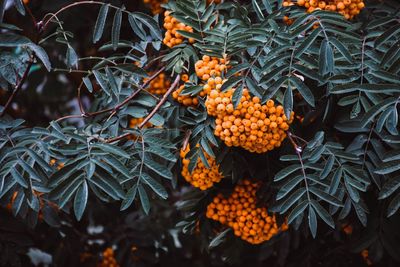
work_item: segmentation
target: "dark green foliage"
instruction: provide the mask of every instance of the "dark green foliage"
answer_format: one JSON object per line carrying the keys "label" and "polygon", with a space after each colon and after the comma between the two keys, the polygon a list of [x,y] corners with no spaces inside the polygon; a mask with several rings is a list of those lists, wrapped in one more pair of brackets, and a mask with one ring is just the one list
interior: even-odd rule
{"label": "dark green foliage", "polygon": [[[117,260],[124,266],[168,266],[193,264],[197,266],[339,266],[360,265],[364,262],[357,253],[368,248],[372,261],[387,266],[397,266],[399,261],[400,155],[399,121],[400,79],[400,16],[397,1],[366,1],[366,7],[355,21],[347,21],[338,13],[322,11],[307,13],[295,6],[283,9],[281,0],[226,1],[208,5],[206,1],[176,0],[163,5],[179,21],[193,28],[193,32],[178,31],[183,37],[195,39],[194,43],[185,42],[170,49],[163,47],[162,15],[151,16],[138,1],[75,2],[62,1],[45,5],[14,0],[9,7],[0,2],[0,84],[2,105],[11,99],[10,105],[0,106],[0,204],[11,212],[0,210],[0,266],[30,266],[25,255],[30,248],[37,246],[53,255],[54,266],[94,266],[100,261],[98,254],[107,246],[116,245]],[[204,84],[194,74],[194,63],[204,55],[227,59],[229,67],[222,90],[234,89],[233,104],[238,105],[245,87],[264,103],[271,98],[283,105],[287,117],[292,110],[300,119],[293,123],[281,148],[261,155],[250,154],[239,148],[226,147],[214,134],[214,118],[207,115],[204,99],[198,96],[199,107],[181,107],[169,95],[157,96],[146,91],[151,80],[164,70],[173,85],[168,89],[175,90],[183,73],[190,77],[181,94],[195,97]],[[290,230],[259,246],[252,247],[234,236],[232,231],[204,217],[206,206],[217,193],[229,194],[236,183],[245,178],[262,182],[258,202],[277,215],[279,221],[288,220]],[[180,175],[179,150],[187,144],[192,148],[186,156],[190,160],[189,171],[193,171],[198,161],[209,167],[206,154],[215,158],[225,178],[221,183],[204,192],[188,187]],[[154,127],[146,128],[146,124],[129,127],[130,118],[147,118]],[[351,225],[354,231],[350,237],[341,232],[344,225]],[[104,231],[89,234],[87,228],[104,225]],[[286,14],[295,22],[289,26],[281,20]],[[79,256],[91,252],[89,262],[78,260]],[[105,240],[106,244],[96,244],[95,238]]]}

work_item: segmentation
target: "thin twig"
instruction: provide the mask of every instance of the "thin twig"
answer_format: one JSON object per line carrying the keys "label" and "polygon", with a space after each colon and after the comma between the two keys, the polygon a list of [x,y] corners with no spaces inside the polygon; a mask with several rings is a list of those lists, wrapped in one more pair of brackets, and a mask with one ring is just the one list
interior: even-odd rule
{"label": "thin twig", "polygon": [[155,114],[165,102],[167,99],[167,98],[177,86],[180,80],[180,75],[177,75],[173,83],[166,93],[164,95],[160,101],[157,105],[151,112],[142,122],[138,127],[139,129],[143,128],[146,124]]}
{"label": "thin twig", "polygon": [[123,101],[113,108],[109,108],[95,112],[91,113],[87,113],[84,115],[90,116],[94,116],[99,115],[104,113],[117,111],[122,107],[133,99],[137,94],[148,86],[152,80],[153,80],[165,70],[165,67],[163,67],[159,70],[148,79],[139,89],[134,92],[127,98]]}
{"label": "thin twig", "polygon": [[59,122],[66,119],[77,118],[82,118],[82,119],[86,117],[82,115],[77,114],[79,115],[69,115],[61,117],[55,120],[57,122]]}
{"label": "thin twig", "polygon": [[61,117],[56,120],[57,122],[61,121],[65,119],[74,118],[84,118],[91,117],[105,113],[109,112],[113,112],[112,113],[117,111],[135,97],[139,92],[147,87],[150,83],[153,80],[162,72],[166,69],[163,66],[162,68],[150,77],[139,89],[134,92],[127,98],[116,106],[112,108],[109,108],[102,110],[90,113],[87,113],[84,109],[82,104],[80,100],[81,91],[81,87],[83,84],[83,81],[78,88],[78,98],[79,106],[81,114],[69,115],[62,117]]}
{"label": "thin twig", "polygon": [[0,112],[0,117],[2,117],[11,104],[13,100],[19,91],[21,89],[24,82],[27,77],[34,61],[33,56],[33,54],[28,62],[27,68],[25,70],[21,78],[18,82],[14,90],[11,95],[8,99],[1,113]]}
{"label": "thin twig", "polygon": [[112,143],[126,138],[127,137],[132,135],[132,133],[125,133],[121,135],[113,138],[107,139],[104,141],[107,143]]}
{"label": "thin twig", "polygon": [[[165,93],[163,97],[157,105],[143,121],[138,127],[140,129],[142,129],[147,123],[155,114],[165,102],[170,94],[172,93],[177,86],[180,80],[180,75],[177,75],[173,83],[166,93]],[[110,143],[112,143],[123,139],[132,135],[131,133],[125,133],[121,135],[113,138],[107,139],[106,138],[105,142]]]}

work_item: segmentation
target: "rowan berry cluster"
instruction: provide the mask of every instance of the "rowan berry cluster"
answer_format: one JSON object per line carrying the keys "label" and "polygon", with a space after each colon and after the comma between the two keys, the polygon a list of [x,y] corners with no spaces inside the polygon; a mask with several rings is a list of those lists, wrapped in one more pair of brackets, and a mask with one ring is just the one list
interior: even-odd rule
{"label": "rowan berry cluster", "polygon": [[[306,8],[308,13],[318,10],[335,11],[343,15],[347,19],[351,19],[355,16],[359,14],[361,10],[365,7],[363,0],[328,0],[324,1],[316,0],[298,0],[295,2],[298,6],[302,6]],[[294,5],[293,0],[286,0],[283,2],[283,6],[289,6]]]}
{"label": "rowan berry cluster", "polygon": [[[164,73],[160,73],[155,79],[151,81],[147,90],[149,93],[153,94],[162,95],[166,93],[171,84],[170,80],[168,79],[166,74]],[[147,79],[144,79],[144,81],[145,83]]]}
{"label": "rowan berry cluster", "polygon": [[213,199],[213,202],[208,205],[206,215],[207,218],[217,221],[232,228],[235,235],[252,244],[258,244],[267,241],[280,232],[288,229],[288,225],[285,223],[278,227],[275,215],[270,215],[265,207],[260,208],[256,206],[257,199],[256,192],[260,185],[257,183],[252,183],[248,180],[244,180],[243,182],[238,184],[229,198],[225,199],[221,193]]}
{"label": "rowan berry cluster", "polygon": [[[184,24],[180,22],[175,18],[171,16],[171,12],[169,11],[165,11],[164,15],[165,15],[163,27],[167,30],[163,41],[164,44],[171,48],[182,43],[184,41],[184,37],[177,32],[177,30],[185,31],[189,32],[193,32],[193,28]],[[193,43],[194,39],[190,38],[188,42]]]}
{"label": "rowan berry cluster", "polygon": [[210,56],[204,55],[201,60],[200,60],[195,63],[195,67],[196,75],[203,80],[206,81],[211,77],[221,77],[222,73],[227,70],[226,60],[221,58],[212,57],[212,59]]}
{"label": "rowan berry cluster", "polygon": [[216,163],[215,159],[210,156],[205,152],[204,153],[210,168],[207,168],[201,160],[202,159],[198,159],[195,167],[192,173],[189,172],[189,166],[190,160],[186,158],[186,155],[190,150],[189,146],[188,146],[180,151],[180,156],[182,160],[183,167],[181,173],[185,180],[190,183],[195,187],[201,190],[206,190],[211,187],[216,183],[220,182],[223,177],[219,171],[219,167]]}
{"label": "rowan berry cluster", "polygon": [[[185,106],[192,106],[194,107],[198,105],[199,103],[198,98],[197,100],[197,95],[191,96],[193,95],[190,95],[182,94],[182,92],[185,87],[185,85],[183,84],[176,90],[172,93],[173,98],[178,102],[184,105]],[[182,81],[185,82],[189,81],[189,77],[187,74],[183,74],[181,78]],[[198,95],[202,97],[206,96],[206,92],[201,91]]]}
{"label": "rowan berry cluster", "polygon": [[247,89],[243,89],[243,94],[240,102],[235,109],[231,99],[235,89],[231,89],[221,93],[217,90],[212,90],[208,96],[205,104],[209,115],[216,117],[215,121],[216,125],[214,134],[224,141],[227,146],[239,146],[251,152],[263,153],[280,146],[282,141],[286,138],[286,132],[292,122],[295,114],[292,112],[291,117],[287,118],[281,105],[275,106],[274,100],[268,100],[266,104],[262,105],[259,97],[252,97]]}
{"label": "rowan berry cluster", "polygon": [[104,250],[104,252],[102,254],[102,260],[98,265],[98,267],[120,267],[115,258],[114,251],[111,247]]}
{"label": "rowan berry cluster", "polygon": [[155,15],[155,14],[159,14],[162,13],[163,9],[161,6],[161,4],[166,3],[169,1],[167,0],[143,0],[144,3],[149,5],[152,13]]}

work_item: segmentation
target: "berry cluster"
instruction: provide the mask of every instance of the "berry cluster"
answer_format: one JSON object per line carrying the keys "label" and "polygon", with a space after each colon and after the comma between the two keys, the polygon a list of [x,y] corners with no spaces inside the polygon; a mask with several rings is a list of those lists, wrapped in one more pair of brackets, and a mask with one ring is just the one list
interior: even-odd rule
{"label": "berry cluster", "polygon": [[120,267],[115,258],[114,251],[111,247],[104,250],[104,252],[102,254],[102,260],[98,265],[98,267]]}
{"label": "berry cluster", "polygon": [[[168,79],[166,74],[164,73],[160,73],[155,79],[150,82],[149,87],[147,90],[149,93],[153,94],[162,95],[166,93],[171,84],[170,80]],[[144,79],[144,81],[145,83],[147,79]]]}
{"label": "berry cluster", "polygon": [[[328,0],[324,1],[316,0],[297,0],[296,3],[299,6],[303,6],[307,8],[307,12],[310,13],[317,10],[336,11],[343,15],[347,19],[351,19],[355,16],[359,14],[361,10],[365,7],[363,0]],[[290,6],[294,4],[291,0],[286,0],[283,2],[283,6]]]}
{"label": "berry cluster", "polygon": [[162,13],[163,9],[160,4],[167,3],[168,0],[143,0],[144,3],[149,5],[151,10],[154,15]]}
{"label": "berry cluster", "polygon": [[258,97],[251,97],[249,91],[246,89],[243,90],[243,95],[236,109],[232,102],[232,96],[235,89],[231,89],[221,93],[217,90],[212,90],[208,96],[205,102],[208,114],[216,117],[215,121],[216,125],[214,134],[224,141],[227,146],[239,146],[251,152],[263,153],[280,146],[282,141],[286,138],[286,132],[292,122],[294,117],[293,111],[289,120],[284,113],[284,109],[281,105],[275,106],[274,100],[268,100],[266,104],[262,105]]}
{"label": "berry cluster", "polygon": [[[193,95],[186,95],[182,94],[182,91],[185,87],[185,85],[181,85],[177,90],[172,93],[173,98],[178,102],[184,105],[185,106],[192,106],[194,107],[198,105],[199,103],[197,96],[204,97],[210,92],[204,90],[200,92],[196,95],[192,96]],[[183,74],[181,79],[182,79],[183,82],[187,82],[189,80],[189,76],[187,74]]]}
{"label": "berry cluster", "polygon": [[183,167],[181,173],[185,180],[201,190],[205,190],[213,186],[214,183],[220,182],[223,177],[219,170],[219,166],[216,164],[215,159],[210,156],[204,152],[205,155],[210,168],[207,168],[199,158],[196,165],[192,173],[189,172],[189,166],[190,160],[185,158],[187,153],[191,150],[188,145],[185,149],[180,151],[180,156],[182,160]]}
{"label": "berry cluster", "polygon": [[[189,26],[187,26],[183,23],[180,22],[175,18],[170,15],[172,13],[169,11],[165,11],[164,15],[165,15],[163,27],[167,30],[163,41],[164,44],[171,48],[182,43],[184,41],[184,37],[177,32],[177,30],[185,31],[189,32],[193,32],[193,28]],[[193,43],[194,39],[190,38],[188,42]]]}
{"label": "berry cluster", "polygon": [[198,77],[205,81],[206,81],[211,77],[221,77],[222,73],[227,70],[226,60],[224,59],[213,57],[211,58],[210,56],[204,55],[201,60],[197,61],[195,64],[195,70]]}
{"label": "berry cluster", "polygon": [[269,215],[265,207],[261,208],[256,206],[256,192],[259,186],[257,183],[252,183],[248,180],[245,180],[236,186],[233,192],[228,199],[225,199],[221,193],[213,199],[213,202],[209,204],[207,208],[206,217],[219,222],[232,228],[235,235],[252,244],[258,244],[270,239],[281,231],[284,231],[288,229],[288,225],[285,223],[278,227],[275,215]]}

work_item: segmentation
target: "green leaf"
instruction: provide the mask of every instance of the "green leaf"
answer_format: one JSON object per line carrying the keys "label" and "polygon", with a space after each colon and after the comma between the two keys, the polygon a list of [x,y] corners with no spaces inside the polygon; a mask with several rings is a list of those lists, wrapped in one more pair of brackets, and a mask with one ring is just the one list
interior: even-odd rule
{"label": "green leaf", "polygon": [[302,168],[300,164],[294,164],[296,165],[291,165],[281,170],[276,174],[274,178],[274,182],[280,181],[281,180],[298,170]]}
{"label": "green leaf", "polygon": [[353,60],[351,55],[347,48],[338,40],[334,38],[329,38],[329,42],[333,44],[336,48],[343,56],[350,64]]}
{"label": "green leaf", "polygon": [[318,28],[313,30],[311,34],[307,36],[308,37],[303,40],[304,41],[297,43],[300,44],[296,49],[295,52],[294,51],[296,57],[298,58],[314,43],[316,39],[319,35],[323,28],[319,27]]}
{"label": "green leaf", "polygon": [[147,109],[141,107],[133,106],[129,106],[122,112],[125,114],[127,114],[135,118],[141,118],[145,117],[148,113]]}
{"label": "green leaf", "polygon": [[18,159],[19,165],[29,174],[31,179],[37,181],[41,181],[42,179],[41,177],[35,169],[34,169],[24,161],[20,159]]}
{"label": "green leaf", "polygon": [[171,180],[173,176],[170,170],[156,162],[148,158],[145,158],[144,161],[144,165],[156,173],[165,178]]}
{"label": "green leaf", "polygon": [[378,199],[384,199],[388,197],[396,191],[400,186],[400,176],[394,177],[396,178],[391,179],[384,184],[381,191],[380,191]]}
{"label": "green leaf", "polygon": [[398,193],[390,202],[387,209],[387,217],[389,217],[393,215],[397,212],[400,207],[400,193]]}
{"label": "green leaf", "polygon": [[31,43],[27,45],[29,46],[29,48],[34,52],[36,57],[41,60],[44,66],[46,67],[47,71],[51,71],[51,64],[48,56],[46,52],[42,47],[32,43]]}
{"label": "green leaf", "polygon": [[332,196],[325,192],[315,187],[309,187],[309,191],[311,192],[322,200],[323,200],[333,205],[338,207],[342,207],[343,206],[339,200],[333,196]]}
{"label": "green leaf", "polygon": [[400,27],[399,29],[398,25],[395,25],[393,26],[387,30],[377,38],[374,45],[376,49],[377,48],[388,41],[390,38],[400,32]]}
{"label": "green leaf", "polygon": [[334,65],[334,57],[332,48],[329,43],[328,39],[324,39],[321,44],[319,55],[319,70],[320,74],[324,75],[333,71]]}
{"label": "green leaf", "polygon": [[17,183],[21,186],[25,188],[28,188],[28,184],[24,177],[21,175],[17,169],[13,168],[12,170],[11,168],[11,172],[10,170],[12,176]]}
{"label": "green leaf", "polygon": [[236,109],[242,98],[243,94],[243,84],[240,85],[242,86],[237,87],[234,91],[232,97],[232,102],[235,109]]}
{"label": "green leaf", "polygon": [[99,71],[95,70],[92,71],[96,79],[96,80],[105,93],[109,96],[111,95],[110,92],[108,85],[106,81],[103,77],[103,76]]}
{"label": "green leaf", "polygon": [[78,221],[80,221],[84,212],[87,203],[88,195],[88,187],[86,181],[84,180],[78,189],[75,196],[74,203],[74,212],[76,217]]}
{"label": "green leaf", "polygon": [[378,174],[384,175],[385,174],[389,174],[394,172],[400,170],[400,161],[393,161],[389,162],[385,162],[380,165],[376,170],[375,173]]}
{"label": "green leaf", "polygon": [[117,49],[119,40],[120,38],[120,32],[122,20],[122,11],[121,9],[117,9],[114,16],[112,29],[111,36],[111,38],[114,51],[115,50]]}
{"label": "green leaf", "polygon": [[300,78],[292,76],[289,78],[292,83],[293,81],[293,86],[298,90],[303,97],[305,101],[313,107],[315,107],[315,101],[314,96],[311,91],[304,83]]}
{"label": "green leaf", "polygon": [[111,89],[116,97],[119,93],[118,85],[116,81],[113,73],[108,66],[107,66],[105,70],[108,81],[108,82],[110,85]]}
{"label": "green leaf", "polygon": [[227,229],[220,233],[215,237],[213,239],[210,243],[209,245],[209,249],[219,246],[226,238],[226,236],[231,230],[232,229],[228,228]]}
{"label": "green leaf", "polygon": [[279,212],[282,214],[289,210],[291,206],[292,206],[306,193],[306,189],[304,188],[299,188],[293,193],[281,204]]}
{"label": "green leaf", "polygon": [[302,175],[299,175],[295,177],[290,179],[289,179],[287,183],[281,186],[277,194],[276,199],[277,200],[279,200],[286,196],[289,193],[304,179]]}
{"label": "green leaf", "polygon": [[129,189],[123,201],[122,201],[120,210],[122,211],[127,209],[133,202],[136,197],[136,195],[138,190],[137,184],[135,184]]}
{"label": "green leaf", "polygon": [[118,159],[111,155],[107,155],[101,158],[101,159],[105,161],[107,163],[117,171],[123,175],[128,178],[131,178],[130,172],[129,171],[122,162],[118,160]]}
{"label": "green leaf", "polygon": [[157,23],[153,18],[146,14],[138,12],[136,12],[132,14],[136,19],[140,21],[149,28],[150,32],[159,40],[161,40],[163,39],[161,31]]}
{"label": "green leaf", "polygon": [[95,26],[93,36],[93,43],[95,43],[100,40],[104,30],[104,28],[106,21],[109,8],[109,5],[107,4],[103,4],[100,9]]}
{"label": "green leaf", "polygon": [[71,198],[72,196],[78,189],[83,182],[85,180],[81,179],[76,179],[71,183],[70,183],[66,189],[67,190],[64,190],[62,195],[61,195],[59,199],[60,199],[59,206],[61,210],[68,202]]}
{"label": "green leaf", "polygon": [[304,212],[304,211],[308,206],[309,202],[306,200],[304,200],[293,209],[288,216],[288,224],[291,224],[298,216]]}
{"label": "green leaf", "polygon": [[330,155],[325,164],[324,168],[320,174],[320,179],[324,179],[328,176],[332,169],[335,161],[334,155]]}
{"label": "green leaf", "polygon": [[145,190],[141,184],[139,184],[138,188],[139,196],[141,201],[142,207],[145,213],[145,214],[149,214],[150,208],[150,203],[148,197],[148,196]]}
{"label": "green leaf", "polygon": [[253,8],[255,11],[257,15],[257,16],[261,21],[264,20],[264,16],[260,7],[258,3],[257,4],[257,0],[252,0],[252,4]]}
{"label": "green leaf", "polygon": [[292,90],[290,86],[288,86],[288,87],[285,91],[283,101],[283,105],[286,117],[289,118],[290,118],[291,113],[293,110],[293,94]]}
{"label": "green leaf", "polygon": [[314,239],[316,237],[317,231],[317,220],[316,215],[314,209],[310,206],[309,205],[309,209],[308,220],[309,228]]}
{"label": "green leaf", "polygon": [[168,198],[168,194],[164,187],[158,182],[146,173],[142,173],[141,180],[145,182],[153,191],[163,199],[167,199]]}
{"label": "green leaf", "polygon": [[94,143],[96,144],[92,144],[92,148],[97,148],[103,151],[111,153],[115,155],[120,156],[127,159],[130,159],[130,155],[126,152],[120,148],[118,146],[104,143]]}
{"label": "green leaf", "polygon": [[327,224],[334,229],[335,228],[335,224],[331,216],[317,201],[313,200],[311,200],[311,205],[317,213],[325,222]]}
{"label": "green leaf", "polygon": [[378,103],[371,108],[366,114],[364,114],[363,118],[360,124],[362,128],[363,127],[366,127],[368,123],[374,119],[376,115],[377,115],[388,107],[396,102],[396,99],[392,97],[386,99],[379,103]]}
{"label": "green leaf", "polygon": [[340,85],[334,87],[329,91],[333,94],[342,94],[361,91],[363,92],[372,93],[399,93],[400,91],[400,85],[392,84],[361,84],[350,83],[346,84]]}
{"label": "green leaf", "polygon": [[225,91],[232,88],[233,87],[242,80],[242,77],[238,76],[234,76],[230,78],[222,85],[221,90],[221,91]]}
{"label": "green leaf", "polygon": [[14,4],[14,5],[19,13],[24,16],[25,16],[25,12],[26,14],[24,4],[22,1],[23,0],[13,0]]}
{"label": "green leaf", "polygon": [[68,67],[73,67],[77,68],[78,66],[78,56],[72,46],[68,45],[67,50],[66,56],[67,64]]}

